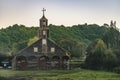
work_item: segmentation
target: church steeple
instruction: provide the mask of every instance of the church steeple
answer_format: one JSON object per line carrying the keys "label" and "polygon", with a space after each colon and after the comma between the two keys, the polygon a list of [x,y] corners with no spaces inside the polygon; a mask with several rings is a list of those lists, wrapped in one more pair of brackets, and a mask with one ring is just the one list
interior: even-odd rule
{"label": "church steeple", "polygon": [[40,20],[40,27],[47,27],[48,23],[48,21],[46,17],[45,18],[45,13],[46,9],[43,8],[42,12],[43,10],[43,15],[41,19]]}
{"label": "church steeple", "polygon": [[45,11],[47,10],[43,8],[42,12],[43,10],[43,15],[41,19],[40,20],[39,35],[39,38],[48,38],[49,36],[49,31],[47,27],[48,25],[48,20],[45,16]]}

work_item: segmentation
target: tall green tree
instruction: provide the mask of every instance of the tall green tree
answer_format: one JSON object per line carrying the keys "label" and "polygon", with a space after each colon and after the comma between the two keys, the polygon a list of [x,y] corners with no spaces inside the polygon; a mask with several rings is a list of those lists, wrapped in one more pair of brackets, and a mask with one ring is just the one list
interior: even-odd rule
{"label": "tall green tree", "polygon": [[101,69],[103,64],[105,55],[106,47],[103,41],[102,40],[98,40],[97,43],[95,41],[96,45],[95,43],[93,47],[91,47],[91,51],[89,52],[88,53],[85,63],[86,67],[92,69]]}
{"label": "tall green tree", "polygon": [[119,30],[115,29],[117,28],[111,27],[109,29],[102,38],[103,40],[106,44],[108,48],[110,48],[120,46],[120,42],[119,44],[120,40],[120,35]]}
{"label": "tall green tree", "polygon": [[117,66],[117,60],[116,56],[112,51],[111,49],[107,49],[107,47],[105,43],[104,44],[103,40],[100,39],[96,41],[95,42],[92,46],[92,47],[88,49],[90,50],[91,48],[91,51],[88,51],[88,53],[85,63],[86,68],[95,69],[101,69],[99,70],[104,69],[108,70],[112,69]]}

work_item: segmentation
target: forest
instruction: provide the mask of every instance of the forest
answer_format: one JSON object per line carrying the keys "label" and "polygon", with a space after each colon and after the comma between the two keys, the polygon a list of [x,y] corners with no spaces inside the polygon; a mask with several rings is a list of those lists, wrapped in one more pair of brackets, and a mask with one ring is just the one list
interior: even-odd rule
{"label": "forest", "polygon": [[[61,26],[51,24],[48,26],[50,34],[50,39],[51,39],[59,45],[65,49],[69,52],[71,57],[74,58],[78,58],[82,59],[83,58],[85,59],[83,65],[82,63],[82,67],[92,69],[105,69],[110,70],[114,68],[115,70],[118,69],[120,70],[120,34],[119,30],[115,27],[107,25],[100,26],[96,24],[89,24],[85,23],[87,24],[80,24],[67,27],[68,26],[60,25]],[[30,45],[35,41],[38,39],[38,31],[39,27],[34,26],[32,27],[28,27],[24,25],[21,25],[15,24],[11,26],[8,26],[10,27],[0,29],[0,61],[2,61],[6,59],[6,57],[13,57],[17,52],[26,47]]]}

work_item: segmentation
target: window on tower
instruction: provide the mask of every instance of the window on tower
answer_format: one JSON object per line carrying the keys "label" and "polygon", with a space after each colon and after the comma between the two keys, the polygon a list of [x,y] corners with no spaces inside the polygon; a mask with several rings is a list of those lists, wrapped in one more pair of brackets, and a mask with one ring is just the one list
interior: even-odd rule
{"label": "window on tower", "polygon": [[46,26],[46,23],[44,21],[43,26]]}
{"label": "window on tower", "polygon": [[44,19],[43,22],[43,26],[46,26],[46,23]]}
{"label": "window on tower", "polygon": [[42,39],[42,44],[44,45],[48,44],[47,43],[46,39]]}
{"label": "window on tower", "polygon": [[46,35],[46,31],[43,31],[43,35]]}

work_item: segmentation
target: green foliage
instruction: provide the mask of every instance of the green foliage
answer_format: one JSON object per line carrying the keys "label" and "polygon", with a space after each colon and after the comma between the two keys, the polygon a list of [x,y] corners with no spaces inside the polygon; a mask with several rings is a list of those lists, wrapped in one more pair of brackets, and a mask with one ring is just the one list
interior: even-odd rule
{"label": "green foliage", "polygon": [[[110,27],[103,37],[102,38],[106,44],[108,48],[111,48],[112,52],[112,53],[115,55],[111,55],[112,56],[116,55],[115,56],[117,57],[114,57],[118,60],[115,62],[115,59],[113,60],[115,64],[116,62],[119,68],[120,64],[120,33],[118,29],[114,27]],[[108,56],[110,57],[110,56],[110,53]],[[113,62],[112,61],[112,63],[113,63]],[[114,67],[114,64],[113,65]]]}
{"label": "green foliage", "polygon": [[16,25],[10,26],[9,27],[5,29],[1,29],[0,32],[0,49],[1,53],[4,53],[5,54],[9,52],[9,53],[14,52],[16,52],[16,49],[18,51],[19,50],[26,47],[27,45],[26,44],[28,43],[25,43],[29,41],[28,40],[36,35],[37,35],[37,29],[39,28],[33,27],[29,27],[31,28],[27,27],[23,26],[25,25],[20,25],[14,24]]}
{"label": "green foliage", "polygon": [[72,56],[78,57],[82,55],[83,54],[85,54],[85,51],[88,45],[93,41],[100,38],[106,33],[107,29],[107,28],[103,26],[101,27],[95,24],[89,25],[75,25],[71,27],[57,26],[51,24],[49,25],[50,33],[50,37],[61,46],[70,52],[71,52]]}
{"label": "green foliage", "polygon": [[120,46],[120,34],[119,30],[115,29],[117,28],[110,27],[103,37],[102,38],[103,40],[106,44],[108,48],[117,47],[115,46]]}
{"label": "green foliage", "polygon": [[113,53],[111,49],[107,49],[109,50],[106,50],[105,59],[104,60],[104,64],[103,64],[105,69],[110,70],[117,66],[117,58],[115,54]]}
{"label": "green foliage", "polygon": [[29,46],[34,43],[34,42],[38,40],[38,37],[36,36],[33,38],[29,39],[29,41],[27,45]]}
{"label": "green foliage", "polygon": [[22,41],[17,43],[16,44],[15,42],[13,46],[11,55],[15,55],[18,51],[26,47],[28,42],[29,41]]}
{"label": "green foliage", "polygon": [[101,27],[97,25],[93,24],[94,25],[76,25],[71,27],[57,26],[51,24],[50,26],[49,24],[50,34],[51,38],[55,40],[56,41],[62,38],[65,39],[69,39],[78,41],[83,42],[87,41],[85,42],[90,43],[89,41],[93,41],[93,40],[101,38],[105,33],[106,33],[107,29],[106,27]]}
{"label": "green foliage", "polygon": [[63,39],[59,40],[58,44],[61,44],[59,45],[65,49],[70,52],[72,57],[79,57],[83,56],[83,55],[85,52],[86,47],[85,49],[86,45],[84,44],[79,42],[79,43],[76,41],[70,40]]}
{"label": "green foliage", "polygon": [[87,54],[89,55],[87,57],[85,63],[88,68],[95,69],[102,69],[105,56],[106,49],[107,49],[103,41],[102,40],[98,40],[94,47],[93,47],[91,52]]}
{"label": "green foliage", "polygon": [[106,48],[107,50],[106,46],[102,40],[98,40],[98,41],[94,49],[93,53],[93,57],[94,61],[93,60],[94,66],[95,67],[98,69],[99,67],[99,69],[102,68],[104,62],[105,54]]}
{"label": "green foliage", "polygon": [[117,59],[118,68],[120,65],[120,47],[115,47],[113,48],[112,49],[113,53],[116,55]]}
{"label": "green foliage", "polygon": [[[102,52],[104,55],[106,48],[107,50],[107,48],[104,42],[102,42],[104,41],[100,39],[100,41],[99,39],[95,47],[94,51],[95,55],[96,53],[100,55],[101,55]],[[103,55],[102,54],[102,56],[103,56]]]}
{"label": "green foliage", "polygon": [[90,49],[92,49],[89,53],[88,51],[88,55],[85,62],[86,67],[92,69],[105,69],[109,70],[115,67],[117,63],[117,59],[115,53],[114,55],[111,49],[107,49],[107,48],[104,42],[102,41],[104,40],[97,40],[97,43],[95,42],[97,44],[93,44],[96,45]]}

